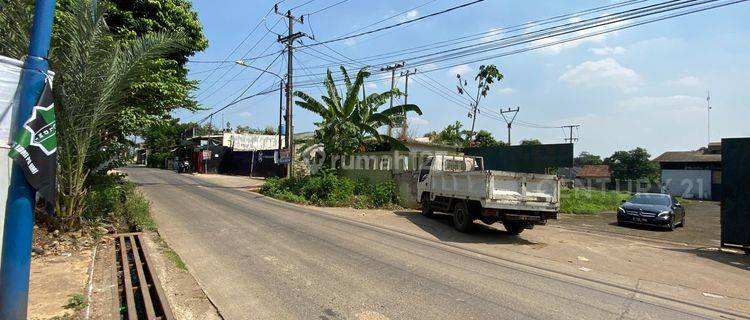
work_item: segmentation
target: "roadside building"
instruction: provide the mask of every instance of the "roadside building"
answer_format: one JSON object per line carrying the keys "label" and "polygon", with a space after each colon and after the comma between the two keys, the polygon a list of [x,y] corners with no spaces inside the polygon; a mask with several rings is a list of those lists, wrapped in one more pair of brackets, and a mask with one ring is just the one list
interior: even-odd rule
{"label": "roadside building", "polygon": [[575,182],[575,186],[580,187],[594,188],[605,189],[607,185],[611,180],[611,173],[610,169],[608,165],[583,165],[580,169],[576,175]]}
{"label": "roadside building", "polygon": [[[224,132],[220,134],[190,137],[174,149],[174,158],[183,161],[189,161],[191,171],[202,173],[214,173],[257,176],[280,176],[286,174],[282,166],[277,164],[278,158],[279,135],[252,134]],[[282,138],[281,145],[285,145]]]}
{"label": "roadside building", "polygon": [[659,163],[661,171],[662,190],[672,195],[686,198],[710,200],[721,200],[721,142],[710,143],[708,146],[692,151],[667,151],[653,160]]}

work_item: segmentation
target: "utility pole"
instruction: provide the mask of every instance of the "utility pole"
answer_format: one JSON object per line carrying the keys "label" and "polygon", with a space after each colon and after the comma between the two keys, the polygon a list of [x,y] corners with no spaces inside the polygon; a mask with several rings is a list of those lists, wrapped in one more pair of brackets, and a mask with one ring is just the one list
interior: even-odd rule
{"label": "utility pole", "polygon": [[565,138],[564,141],[572,143],[578,140],[578,138],[574,137],[573,134],[573,129],[576,128],[576,129],[581,126],[579,125],[566,125],[561,127],[564,128],[562,129],[568,128],[570,133],[569,134],[569,138]]}
{"label": "utility pole", "polygon": [[[408,104],[408,84],[409,76],[415,74],[417,71],[416,67],[413,72],[410,70],[405,71],[407,72],[401,72],[400,75],[401,76],[405,77],[405,85],[404,100],[404,104]],[[401,138],[405,140],[407,138],[408,132],[408,122],[406,117],[406,113],[404,110],[402,113],[402,123]]]}
{"label": "utility pole", "polygon": [[[34,210],[36,191],[26,178],[22,167],[13,161],[10,183],[7,196],[0,270],[0,319],[26,319],[27,315],[32,242],[34,219]],[[16,129],[12,141],[21,130],[43,92],[48,69],[48,55],[50,44],[55,7],[55,0],[36,0],[33,21],[30,33],[28,53],[21,71],[19,101],[18,105],[13,106],[16,116],[14,125]]]}
{"label": "utility pole", "polygon": [[284,37],[279,36],[277,40],[280,43],[285,43],[287,48],[287,64],[286,101],[286,133],[285,138],[286,146],[289,152],[289,162],[287,166],[287,177],[293,177],[294,150],[293,133],[292,103],[293,83],[293,67],[292,63],[293,59],[293,42],[297,39],[306,35],[301,32],[294,32],[294,23],[297,22],[301,24],[304,23],[304,16],[299,18],[295,18],[289,9],[285,14],[280,14],[278,11],[278,3],[274,7],[275,13],[287,18],[288,20],[288,35]]}
{"label": "utility pole", "polygon": [[[383,67],[379,70],[382,71],[391,71],[391,90],[393,90],[395,86],[395,71],[398,69],[402,68],[405,64],[406,63],[402,61],[400,64],[396,64],[389,66]],[[392,127],[389,123],[388,128],[388,133],[387,131],[388,136],[392,136]],[[393,107],[393,96],[391,96],[390,99],[390,107]]]}
{"label": "utility pole", "polygon": [[710,91],[707,91],[707,95],[706,99],[707,103],[707,146],[711,143],[710,120],[710,113],[711,109],[710,102]]}
{"label": "utility pole", "polygon": [[278,119],[279,121],[277,130],[278,138],[278,152],[277,154],[280,158],[282,147],[282,137],[281,139],[282,131],[282,110],[283,110],[284,84],[283,80],[279,82],[279,115]]}
{"label": "utility pole", "polygon": [[[507,125],[507,131],[508,129],[507,138],[507,143],[509,147],[511,144],[511,132],[512,124],[520,109],[520,108],[517,107],[514,109],[509,108],[506,110],[501,109],[500,112],[501,115],[505,121]],[[512,118],[511,116],[509,121],[509,118],[504,115],[507,113],[513,113]]]}

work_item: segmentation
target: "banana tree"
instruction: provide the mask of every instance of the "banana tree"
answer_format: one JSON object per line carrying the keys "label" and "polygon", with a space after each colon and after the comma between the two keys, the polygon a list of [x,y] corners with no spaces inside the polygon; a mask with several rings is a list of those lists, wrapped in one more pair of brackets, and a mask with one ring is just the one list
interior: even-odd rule
{"label": "banana tree", "polygon": [[294,101],[297,105],[320,116],[322,120],[315,123],[318,128],[315,133],[315,142],[323,144],[326,154],[343,156],[364,152],[367,142],[388,143],[393,149],[406,150],[405,145],[400,141],[390,136],[379,133],[378,128],[388,125],[394,125],[402,121],[407,112],[414,112],[421,116],[421,109],[415,104],[405,104],[391,107],[383,110],[379,110],[391,96],[397,96],[401,94],[398,89],[366,95],[363,89],[365,79],[371,75],[365,67],[358,71],[353,83],[343,65],[341,69],[346,90],[342,96],[334,81],[332,73],[329,69],[324,84],[327,95],[321,96],[319,101],[303,92],[297,91],[293,93],[300,100]]}

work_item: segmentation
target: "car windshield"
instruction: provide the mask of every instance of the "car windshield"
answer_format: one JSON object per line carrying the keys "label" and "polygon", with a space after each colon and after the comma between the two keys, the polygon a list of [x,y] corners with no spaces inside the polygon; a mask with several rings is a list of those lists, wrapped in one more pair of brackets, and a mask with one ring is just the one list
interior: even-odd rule
{"label": "car windshield", "polygon": [[668,197],[663,195],[639,194],[632,197],[628,202],[636,204],[660,205],[670,205],[670,201]]}

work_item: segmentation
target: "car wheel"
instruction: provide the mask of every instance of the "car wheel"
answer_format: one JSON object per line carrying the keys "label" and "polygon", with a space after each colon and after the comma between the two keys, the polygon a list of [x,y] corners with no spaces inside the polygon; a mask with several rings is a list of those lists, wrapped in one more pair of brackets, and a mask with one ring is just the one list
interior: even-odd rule
{"label": "car wheel", "polygon": [[473,225],[473,220],[471,215],[465,202],[462,201],[455,204],[453,215],[454,228],[461,232],[469,232]]}
{"label": "car wheel", "polygon": [[525,228],[523,224],[519,222],[513,221],[509,221],[507,222],[503,222],[503,224],[507,232],[513,235],[517,235],[521,233]]}
{"label": "car wheel", "polygon": [[621,221],[623,220],[618,219],[617,221],[617,225],[620,226],[624,226],[626,225],[625,222]]}
{"label": "car wheel", "polygon": [[674,217],[672,217],[669,222],[667,226],[667,230],[672,231],[676,230],[675,229],[675,224]]}
{"label": "car wheel", "polygon": [[425,193],[422,195],[421,204],[421,214],[426,217],[432,217],[434,213],[434,211],[431,206],[431,203],[429,194]]}

